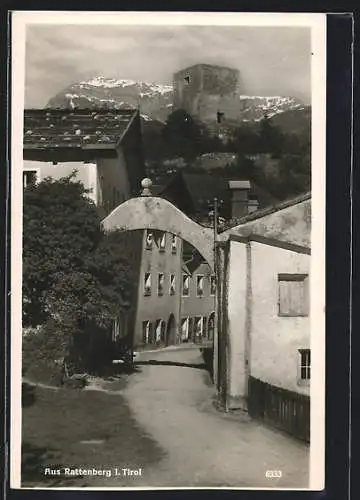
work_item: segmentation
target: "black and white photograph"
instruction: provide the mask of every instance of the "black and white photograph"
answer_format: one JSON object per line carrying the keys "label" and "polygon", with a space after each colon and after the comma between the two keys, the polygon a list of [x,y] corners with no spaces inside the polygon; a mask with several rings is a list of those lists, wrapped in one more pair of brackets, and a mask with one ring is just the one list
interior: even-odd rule
{"label": "black and white photograph", "polygon": [[325,87],[326,23],[324,14],[153,12],[16,12],[12,12],[11,231],[12,300],[11,307],[11,487],[19,489],[324,489],[325,364],[324,276],[325,248]]}

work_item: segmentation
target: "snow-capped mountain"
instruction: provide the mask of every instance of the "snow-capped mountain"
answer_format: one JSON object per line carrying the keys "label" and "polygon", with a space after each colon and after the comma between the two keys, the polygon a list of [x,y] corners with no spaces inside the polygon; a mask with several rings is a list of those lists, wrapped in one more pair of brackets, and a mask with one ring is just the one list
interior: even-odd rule
{"label": "snow-capped mountain", "polygon": [[[89,80],[70,85],[51,99],[48,104],[49,107],[103,107],[120,108],[139,107],[144,120],[149,121],[153,120],[164,121],[173,109],[173,86],[155,83],[139,82],[132,80],[106,78],[102,76],[97,76]],[[306,109],[304,104],[295,98],[279,96],[249,96],[241,95],[239,99],[239,121],[257,121],[263,118],[265,114],[270,117],[277,115],[285,111]]]}
{"label": "snow-capped mountain", "polygon": [[281,96],[250,96],[240,95],[240,113],[242,121],[257,121],[261,119],[266,115],[270,118],[285,111],[305,109],[305,105],[300,101],[294,98]]}
{"label": "snow-capped mountain", "polygon": [[101,76],[97,76],[87,81],[72,84],[52,98],[47,105],[50,107],[69,107],[76,106],[81,108],[90,107],[109,107],[119,109],[123,108],[140,107],[144,120],[156,119],[161,121],[165,120],[172,109],[172,101],[173,87],[169,85],[161,85],[156,83],[140,82],[136,82],[132,80],[106,78]]}

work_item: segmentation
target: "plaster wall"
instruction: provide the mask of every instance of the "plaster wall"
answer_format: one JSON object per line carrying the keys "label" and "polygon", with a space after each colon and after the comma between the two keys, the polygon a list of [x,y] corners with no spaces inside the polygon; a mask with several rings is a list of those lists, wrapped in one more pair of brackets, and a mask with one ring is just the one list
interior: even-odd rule
{"label": "plaster wall", "polygon": [[310,348],[310,316],[289,317],[279,316],[279,309],[278,274],[310,274],[310,255],[300,253],[251,241],[251,348],[250,371],[252,376],[270,384],[292,391],[309,394],[309,386],[299,382],[299,348]]}

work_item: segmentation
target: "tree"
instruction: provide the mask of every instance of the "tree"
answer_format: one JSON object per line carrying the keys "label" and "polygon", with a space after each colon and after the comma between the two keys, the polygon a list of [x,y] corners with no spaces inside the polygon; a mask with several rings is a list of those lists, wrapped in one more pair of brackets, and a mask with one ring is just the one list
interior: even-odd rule
{"label": "tree", "polygon": [[[112,321],[131,301],[134,281],[122,245],[125,235],[117,232],[107,235],[101,230],[99,217],[96,206],[88,197],[88,192],[80,182],[75,181],[74,174],[59,180],[46,179],[37,185],[27,187],[24,192],[23,243],[23,296],[24,326],[52,325],[52,329],[56,334],[59,357],[69,355],[74,335],[85,332],[87,325],[91,324],[102,330],[108,329]],[[51,335],[46,335],[47,342],[54,345],[54,340]]]}
{"label": "tree", "polygon": [[87,193],[82,184],[74,181],[75,173],[56,182],[49,178],[36,185],[27,187],[24,192],[23,239],[23,282],[24,316],[25,324],[35,326],[45,321],[49,315],[46,309],[46,295],[54,284],[55,276],[60,273],[67,274],[72,271],[81,268],[84,258],[97,247],[101,239],[100,220],[95,205],[86,197]]}
{"label": "tree", "polygon": [[206,132],[205,128],[188,113],[185,111],[180,109],[173,112],[169,115],[163,130],[163,136],[168,155],[170,156],[181,156],[190,161],[196,158],[197,155],[202,152],[202,146],[203,138]]}
{"label": "tree", "polygon": [[259,153],[267,153],[273,155],[274,157],[278,157],[281,155],[283,148],[283,135],[278,127],[273,124],[271,119],[266,114],[260,123],[259,146]]}

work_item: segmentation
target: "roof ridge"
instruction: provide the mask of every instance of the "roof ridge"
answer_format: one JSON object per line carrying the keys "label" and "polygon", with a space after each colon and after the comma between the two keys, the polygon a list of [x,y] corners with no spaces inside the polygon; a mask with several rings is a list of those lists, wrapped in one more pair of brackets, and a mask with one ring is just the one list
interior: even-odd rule
{"label": "roof ridge", "polygon": [[279,211],[297,204],[307,200],[311,198],[311,191],[307,192],[290,199],[284,201],[278,204],[267,207],[256,211],[243,217],[238,219],[234,225],[226,228],[223,232],[229,230],[246,223],[263,217]]}

